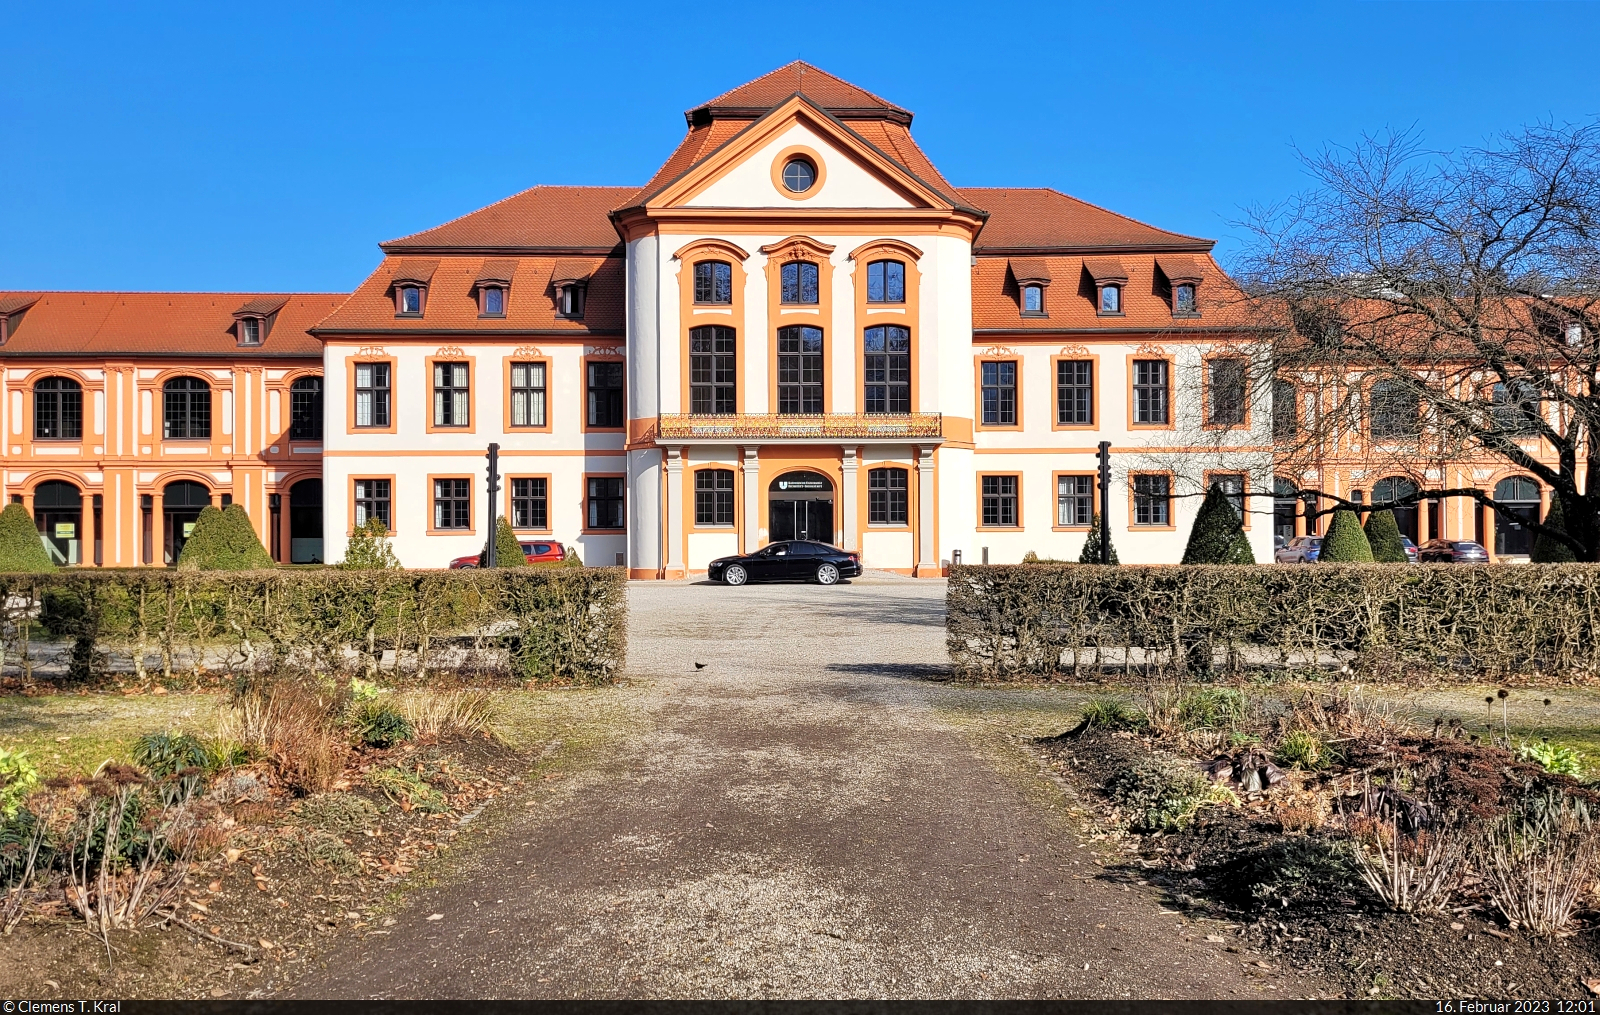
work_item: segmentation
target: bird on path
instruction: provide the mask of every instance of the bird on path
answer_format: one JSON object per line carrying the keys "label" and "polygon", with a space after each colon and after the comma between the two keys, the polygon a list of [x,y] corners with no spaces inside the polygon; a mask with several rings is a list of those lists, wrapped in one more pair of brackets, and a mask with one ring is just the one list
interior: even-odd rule
{"label": "bird on path", "polygon": [[700,670],[704,668],[707,664],[697,661],[693,663],[696,670]]}

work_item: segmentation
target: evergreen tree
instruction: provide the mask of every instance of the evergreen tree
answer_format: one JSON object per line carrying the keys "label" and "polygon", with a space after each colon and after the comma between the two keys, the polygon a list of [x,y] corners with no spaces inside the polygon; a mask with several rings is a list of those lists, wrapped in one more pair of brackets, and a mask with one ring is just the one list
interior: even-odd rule
{"label": "evergreen tree", "polygon": [[[495,533],[496,559],[496,567],[527,567],[527,561],[520,544],[507,518],[502,515],[497,518]],[[481,566],[487,564],[487,547],[480,561]]]}
{"label": "evergreen tree", "polygon": [[1181,560],[1182,564],[1225,564],[1254,563],[1254,557],[1242,528],[1242,522],[1232,503],[1217,484],[1212,484],[1197,514],[1185,552]]}
{"label": "evergreen tree", "polygon": [[274,567],[275,563],[264,548],[243,505],[234,504],[221,511],[209,506],[203,509],[180,554],[177,566],[181,569],[218,570],[242,570]]}
{"label": "evergreen tree", "polygon": [[[1536,533],[1531,553],[1531,561],[1538,563],[1569,563],[1576,562],[1577,558],[1572,548],[1567,544],[1543,532]],[[1543,522],[1545,526],[1565,533],[1565,514],[1562,504],[1562,497],[1557,493],[1552,493],[1549,512]]]}
{"label": "evergreen tree", "polygon": [[55,567],[45,546],[34,520],[21,503],[10,503],[0,513],[0,573],[41,573],[53,571]]}
{"label": "evergreen tree", "polygon": [[371,517],[356,529],[348,543],[344,560],[337,566],[346,569],[368,570],[373,569],[397,569],[401,566],[389,542],[387,526],[378,517]]}
{"label": "evergreen tree", "polygon": [[1370,562],[1374,560],[1372,549],[1355,513],[1347,509],[1339,509],[1334,512],[1328,529],[1320,544],[1319,561],[1329,563]]}
{"label": "evergreen tree", "polygon": [[1373,512],[1369,517],[1364,528],[1374,561],[1390,563],[1410,563],[1393,512],[1386,509]]}
{"label": "evergreen tree", "polygon": [[[1079,563],[1100,563],[1101,545],[1101,532],[1100,517],[1096,513],[1091,519],[1089,534],[1079,558]],[[1114,545],[1110,546],[1109,560],[1112,565],[1120,564]]]}

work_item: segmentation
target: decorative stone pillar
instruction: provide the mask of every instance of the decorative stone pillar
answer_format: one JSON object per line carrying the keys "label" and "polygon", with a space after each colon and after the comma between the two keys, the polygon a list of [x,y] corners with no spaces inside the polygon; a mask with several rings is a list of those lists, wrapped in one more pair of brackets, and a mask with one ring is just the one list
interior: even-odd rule
{"label": "decorative stone pillar", "polygon": [[940,574],[934,526],[935,480],[934,447],[917,447],[916,452],[917,456],[915,464],[918,478],[918,488],[916,530],[916,564],[914,573],[917,577]]}
{"label": "decorative stone pillar", "polygon": [[859,550],[857,526],[859,505],[857,487],[857,480],[859,461],[859,449],[854,447],[845,447],[843,452],[841,494],[839,508],[841,515],[842,547],[847,550]]}
{"label": "decorative stone pillar", "polygon": [[681,447],[668,447],[666,451],[667,477],[667,500],[663,508],[667,521],[667,540],[665,574],[666,579],[684,578],[687,574],[684,562],[684,539],[682,453]]}
{"label": "decorative stone pillar", "polygon": [[743,463],[744,530],[743,535],[743,553],[753,553],[760,547],[760,503],[761,489],[759,469],[759,449],[755,445],[742,448]]}

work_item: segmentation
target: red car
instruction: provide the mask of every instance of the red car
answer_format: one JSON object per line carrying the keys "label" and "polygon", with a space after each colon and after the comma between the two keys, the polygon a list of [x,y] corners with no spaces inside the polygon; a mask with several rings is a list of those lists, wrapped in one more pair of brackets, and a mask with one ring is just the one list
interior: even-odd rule
{"label": "red car", "polygon": [[[566,554],[564,546],[560,542],[543,540],[523,541],[520,544],[528,563],[558,562],[564,559]],[[481,567],[481,553],[456,558],[449,563],[449,569],[475,569]]]}

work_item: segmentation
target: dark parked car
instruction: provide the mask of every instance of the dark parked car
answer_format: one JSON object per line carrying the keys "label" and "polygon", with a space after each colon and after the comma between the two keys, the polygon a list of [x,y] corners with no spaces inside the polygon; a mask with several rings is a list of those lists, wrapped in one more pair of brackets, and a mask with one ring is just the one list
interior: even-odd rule
{"label": "dark parked car", "polygon": [[1421,563],[1488,563],[1491,558],[1484,547],[1477,542],[1460,540],[1436,539],[1423,544],[1419,549],[1419,558]]}
{"label": "dark parked car", "polygon": [[1317,561],[1320,553],[1321,536],[1295,536],[1284,546],[1275,551],[1275,561],[1280,564],[1301,563],[1313,563]]}
{"label": "dark parked car", "polygon": [[736,587],[752,581],[809,580],[825,585],[835,584],[842,578],[859,577],[862,572],[859,554],[842,550],[831,545],[812,541],[797,540],[772,543],[752,554],[719,558],[710,562],[707,577]]}
{"label": "dark parked car", "polygon": [[1400,538],[1404,547],[1408,562],[1414,564],[1419,562],[1419,547],[1408,537],[1403,534]]}
{"label": "dark parked car", "polygon": [[[565,557],[565,549],[562,543],[548,540],[521,541],[520,544],[528,563],[561,562]],[[447,566],[451,569],[475,569],[481,566],[481,553],[454,558]]]}

